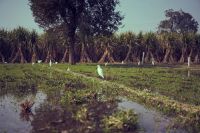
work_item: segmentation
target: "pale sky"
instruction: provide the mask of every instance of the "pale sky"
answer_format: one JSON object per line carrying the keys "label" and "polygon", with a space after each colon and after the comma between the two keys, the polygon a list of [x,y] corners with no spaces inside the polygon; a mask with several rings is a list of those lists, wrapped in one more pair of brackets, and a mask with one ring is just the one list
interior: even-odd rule
{"label": "pale sky", "polygon": [[[200,25],[200,0],[120,0],[120,5],[118,8],[125,17],[123,21],[123,26],[120,27],[118,32],[132,31],[137,33],[140,31],[146,32],[151,31],[156,31],[159,23],[161,20],[165,19],[164,12],[166,10],[171,8],[175,10],[177,10],[181,9],[185,12],[187,12],[191,14],[198,22]],[[0,28],[4,28],[9,30],[18,27],[16,26],[21,26],[25,27],[29,29],[35,29],[39,32],[41,33],[42,31],[35,22],[28,4],[28,0],[0,0]]]}
{"label": "pale sky", "polygon": [[[180,10],[181,9],[185,12],[190,13],[200,25],[200,0],[120,0],[121,4],[119,9],[125,16],[124,20],[123,21],[124,27],[119,30],[122,31],[128,31],[128,30],[136,32],[143,31],[147,32],[150,31],[157,31],[158,23],[159,25],[160,21],[165,19],[165,16],[164,11],[168,9]],[[200,27],[199,30],[200,32]]]}

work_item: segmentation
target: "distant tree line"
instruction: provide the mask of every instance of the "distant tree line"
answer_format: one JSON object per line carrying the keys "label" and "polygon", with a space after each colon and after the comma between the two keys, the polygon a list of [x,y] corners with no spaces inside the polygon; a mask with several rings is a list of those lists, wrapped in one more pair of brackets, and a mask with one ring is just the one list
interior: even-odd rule
{"label": "distant tree line", "polygon": [[34,0],[29,0],[31,9],[35,18],[35,20],[39,25],[45,29],[44,33],[39,35],[35,30],[30,31],[23,27],[19,27],[10,31],[4,29],[0,29],[0,62],[17,63],[36,62],[37,60],[41,60],[46,63],[51,60],[57,62],[75,64],[76,62],[87,63],[95,62],[101,63],[108,62],[112,63],[117,62],[122,62],[132,63],[141,61],[144,53],[144,62],[149,63],[152,61],[159,63],[185,63],[190,56],[193,63],[200,63],[200,35],[198,32],[198,22],[188,13],[186,13],[181,10],[177,11],[170,9],[165,11],[166,19],[160,22],[157,32],[140,33],[136,34],[132,32],[127,32],[119,34],[114,34],[123,19],[119,12],[115,11],[116,4],[119,4],[119,0],[105,0],[103,1],[99,0],[95,1],[91,0],[77,0],[73,1],[57,0],[48,1]]}
{"label": "distant tree line", "polygon": [[[189,32],[185,33],[169,32],[155,33],[151,32],[145,33],[139,32],[141,33],[136,34],[132,32],[127,32],[119,34],[114,34],[109,36],[105,36],[101,35],[92,37],[92,36],[83,39],[81,34],[77,33],[75,37],[75,60],[82,63],[89,62],[87,63],[96,62],[101,63],[108,62],[113,63],[118,62],[122,62],[132,63],[137,62],[142,60],[142,53],[145,52],[145,62],[149,63],[153,60],[158,63],[185,63],[190,56],[193,63],[200,63],[200,33]],[[34,30],[30,31],[22,27],[19,27],[10,31],[4,29],[0,29],[0,62],[19,63],[36,62],[37,60],[41,60],[46,63],[50,61],[50,60],[63,63],[68,61],[69,52],[65,49],[69,49],[67,41],[66,42],[67,38],[63,38],[62,34],[63,34],[62,30],[59,30],[59,27],[55,29],[51,29],[40,35]]]}

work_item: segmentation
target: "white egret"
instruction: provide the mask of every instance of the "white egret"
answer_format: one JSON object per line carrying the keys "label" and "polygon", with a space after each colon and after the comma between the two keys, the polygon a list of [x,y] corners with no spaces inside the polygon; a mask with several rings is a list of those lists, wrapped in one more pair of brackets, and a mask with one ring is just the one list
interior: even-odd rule
{"label": "white egret", "polygon": [[140,66],[141,62],[139,60],[137,64],[139,65],[137,66]]}
{"label": "white egret", "polygon": [[152,61],[152,65],[154,66],[155,65],[155,61],[153,59]]}
{"label": "white egret", "polygon": [[103,69],[99,66],[101,65],[97,65],[97,71],[98,75],[102,78],[104,78],[103,71]]}
{"label": "white egret", "polygon": [[58,62],[55,62],[55,64],[58,64]]}
{"label": "white egret", "polygon": [[41,60],[36,61],[39,63],[40,63],[43,61]]}
{"label": "white egret", "polygon": [[32,62],[32,66],[33,65],[36,63]]}
{"label": "white egret", "polygon": [[121,64],[124,64],[124,61],[122,61]]}
{"label": "white egret", "polygon": [[155,61],[153,57],[152,58],[152,65],[154,66],[155,65]]}
{"label": "white egret", "polygon": [[70,68],[68,67],[67,71],[70,71]]}
{"label": "white egret", "polygon": [[50,59],[49,65],[51,68],[52,64],[52,63]]}

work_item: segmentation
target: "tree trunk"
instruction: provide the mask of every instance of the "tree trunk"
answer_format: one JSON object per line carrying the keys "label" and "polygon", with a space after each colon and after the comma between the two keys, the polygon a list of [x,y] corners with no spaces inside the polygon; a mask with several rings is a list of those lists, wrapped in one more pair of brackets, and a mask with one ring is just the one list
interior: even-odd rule
{"label": "tree trunk", "polygon": [[185,61],[185,56],[186,48],[182,48],[181,52],[182,51],[181,57],[179,61],[179,63],[184,63]]}
{"label": "tree trunk", "polygon": [[162,56],[159,56],[158,52],[156,52],[156,53],[155,57],[156,55],[155,60],[159,63],[160,63],[162,59]]}
{"label": "tree trunk", "polygon": [[106,48],[104,53],[100,60],[99,59],[98,63],[104,63],[106,59],[106,56],[108,58],[108,62],[112,62],[111,63],[115,62],[112,56],[111,55],[110,50],[109,52],[108,48]]}
{"label": "tree trunk", "polygon": [[31,60],[32,63],[36,63],[36,52],[33,52]]}
{"label": "tree trunk", "polygon": [[86,44],[82,43],[81,56],[80,61],[81,63],[88,62],[90,63],[91,61],[92,63],[91,59],[90,59],[86,49],[85,50],[85,45]]}
{"label": "tree trunk", "polygon": [[71,65],[75,65],[76,63],[75,64],[74,52],[75,54],[74,49],[74,44],[73,42],[69,48],[69,62]]}
{"label": "tree trunk", "polygon": [[70,26],[68,28],[68,32],[67,33],[68,37],[69,51],[69,62],[71,65],[75,65],[76,64],[75,57],[75,38],[76,24],[76,19],[74,15],[74,18],[71,19]]}
{"label": "tree trunk", "polygon": [[65,63],[66,61],[68,50],[68,48],[66,48],[62,59],[61,62],[61,63]]}
{"label": "tree trunk", "polygon": [[20,59],[20,63],[27,63],[27,62],[24,57],[23,54],[22,50],[21,49],[21,45],[19,48]]}
{"label": "tree trunk", "polygon": [[135,54],[132,54],[132,61],[134,62],[138,62],[137,52],[136,54],[136,52],[132,52]]}
{"label": "tree trunk", "polygon": [[48,63],[50,61],[51,57],[50,50],[48,50],[47,53],[46,60],[45,58],[45,63]]}
{"label": "tree trunk", "polygon": [[14,63],[18,57],[19,55],[19,50],[18,50],[14,57],[11,61],[11,63]]}
{"label": "tree trunk", "polygon": [[152,61],[157,62],[157,61],[152,52],[150,51],[151,62]]}
{"label": "tree trunk", "polygon": [[0,52],[1,61],[4,63],[5,61],[5,59],[2,53]]}
{"label": "tree trunk", "polygon": [[35,63],[37,59],[37,56],[35,46],[33,48],[32,58],[31,56],[31,62],[34,62]]}
{"label": "tree trunk", "polygon": [[11,62],[13,63],[17,60],[18,56],[20,59],[20,63],[26,63],[27,62],[24,58],[23,53],[21,49],[21,44],[20,46],[19,44],[18,49],[17,53],[16,53],[14,58],[13,58]]}
{"label": "tree trunk", "polygon": [[193,53],[193,49],[191,48],[189,55],[189,57],[192,57]]}
{"label": "tree trunk", "polygon": [[194,60],[194,63],[199,63],[199,54],[197,53]]}
{"label": "tree trunk", "polygon": [[150,60],[150,51],[149,48],[147,52],[144,60],[146,61],[144,62],[149,62]]}
{"label": "tree trunk", "polygon": [[170,51],[170,48],[167,48],[165,54],[163,61],[163,63],[167,63],[171,49]]}
{"label": "tree trunk", "polygon": [[99,63],[104,63],[106,57],[108,53],[107,47],[106,50],[105,49],[104,53],[101,58],[98,62]]}
{"label": "tree trunk", "polygon": [[130,45],[127,47],[129,48],[126,56],[124,60],[124,62],[126,62],[131,61],[129,59],[131,54],[132,46]]}
{"label": "tree trunk", "polygon": [[175,63],[173,56],[173,53],[171,49],[169,57],[169,63]]}
{"label": "tree trunk", "polygon": [[16,50],[15,47],[12,51],[10,56],[8,60],[10,62],[12,62],[13,59],[15,55],[16,54],[14,54]]}
{"label": "tree trunk", "polygon": [[54,60],[52,61],[57,62],[56,57],[56,50],[54,49],[53,48],[51,56],[51,60]]}
{"label": "tree trunk", "polygon": [[115,61],[110,52],[109,50],[108,53],[108,58],[109,62],[114,63]]}

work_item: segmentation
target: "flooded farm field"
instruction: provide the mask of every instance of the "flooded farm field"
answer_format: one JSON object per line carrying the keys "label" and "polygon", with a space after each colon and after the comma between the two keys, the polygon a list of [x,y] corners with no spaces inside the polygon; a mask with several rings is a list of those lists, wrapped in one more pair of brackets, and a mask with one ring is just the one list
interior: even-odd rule
{"label": "flooded farm field", "polygon": [[6,132],[10,133],[17,132],[22,133],[33,132],[56,132],[69,133],[82,132],[87,133],[100,132],[98,133],[107,132],[119,132],[123,133],[127,132],[146,133],[164,132],[177,133],[198,132],[198,129],[194,127],[177,126],[174,120],[175,116],[170,116],[156,110],[155,108],[149,107],[136,100],[131,99],[132,94],[128,94],[115,86],[104,84],[100,84],[101,80],[95,78],[94,80],[76,76],[71,73],[60,73],[58,72],[41,65],[31,67],[31,65],[1,65],[0,90],[0,132]]}

